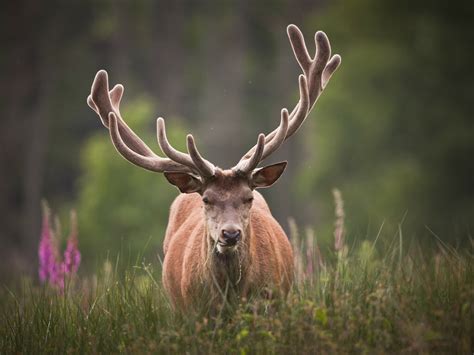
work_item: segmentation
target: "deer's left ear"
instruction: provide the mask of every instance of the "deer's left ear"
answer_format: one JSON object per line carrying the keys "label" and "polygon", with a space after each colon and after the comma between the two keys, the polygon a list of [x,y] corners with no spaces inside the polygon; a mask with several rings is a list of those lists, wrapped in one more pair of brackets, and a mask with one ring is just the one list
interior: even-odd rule
{"label": "deer's left ear", "polygon": [[263,188],[268,187],[274,184],[282,174],[287,166],[287,161],[277,163],[261,168],[255,169],[252,173],[250,183],[252,188]]}

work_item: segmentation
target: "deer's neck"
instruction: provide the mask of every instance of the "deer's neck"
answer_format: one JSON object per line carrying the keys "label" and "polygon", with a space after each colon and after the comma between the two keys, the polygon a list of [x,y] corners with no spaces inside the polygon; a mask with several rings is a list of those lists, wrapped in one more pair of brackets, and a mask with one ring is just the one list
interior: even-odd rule
{"label": "deer's neck", "polygon": [[216,286],[218,285],[223,290],[230,287],[240,289],[245,281],[248,267],[250,263],[250,246],[251,238],[249,230],[244,241],[239,242],[237,249],[233,252],[224,254],[218,252],[216,246],[211,237],[208,234],[205,239],[205,254],[206,258],[205,277],[212,285]]}

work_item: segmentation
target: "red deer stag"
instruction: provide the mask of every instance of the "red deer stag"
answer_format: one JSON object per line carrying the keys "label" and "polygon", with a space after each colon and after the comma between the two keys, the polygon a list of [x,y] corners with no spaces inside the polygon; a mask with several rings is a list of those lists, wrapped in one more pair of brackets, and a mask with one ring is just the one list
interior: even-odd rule
{"label": "red deer stag", "polygon": [[156,155],[131,129],[122,119],[119,108],[124,88],[119,84],[109,91],[108,76],[103,69],[96,74],[87,103],[99,116],[104,126],[109,129],[112,142],[119,153],[131,163],[151,171],[163,173],[168,181],[179,189],[181,193],[172,204],[164,244],[163,284],[174,306],[186,310],[200,300],[212,303],[225,296],[230,289],[237,296],[247,296],[267,287],[273,287],[286,295],[291,285],[293,277],[293,256],[291,246],[283,230],[273,217],[264,197],[254,189],[269,187],[280,177],[288,163],[282,162],[259,168],[259,163],[274,152],[299,129],[342,59],[337,55],[332,56],[327,36],[319,30],[315,35],[316,51],[314,58],[309,56],[302,33],[295,25],[289,25],[287,31],[294,53],[303,73],[299,78],[299,101],[289,115],[287,109],[282,109],[279,127],[266,135],[260,134],[254,147],[249,150],[233,168],[225,170],[218,168],[203,157],[197,149],[192,135],[187,136],[187,153],[180,152],[171,146],[167,138],[163,117],[157,119],[157,138],[160,147],[167,159]]}

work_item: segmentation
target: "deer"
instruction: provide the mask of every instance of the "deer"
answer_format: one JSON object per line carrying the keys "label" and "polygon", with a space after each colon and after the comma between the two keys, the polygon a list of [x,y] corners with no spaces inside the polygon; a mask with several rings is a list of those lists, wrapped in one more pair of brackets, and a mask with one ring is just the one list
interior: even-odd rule
{"label": "deer", "polygon": [[96,74],[87,103],[98,115],[103,125],[108,129],[112,143],[120,155],[134,165],[153,172],[163,173],[168,182],[178,188],[180,193],[172,203],[163,244],[163,256],[162,283],[173,307],[184,310],[195,308],[198,303],[214,304],[232,294],[242,300],[271,288],[284,296],[288,294],[293,282],[294,264],[292,247],[283,229],[273,216],[264,198],[256,189],[271,187],[279,178],[287,167],[287,161],[259,167],[260,163],[273,153],[300,128],[341,62],[341,58],[337,53],[331,57],[330,41],[324,32],[318,31],[315,35],[316,52],[314,56],[310,56],[302,33],[296,25],[288,25],[287,32],[295,57],[303,73],[299,75],[299,99],[291,112],[283,108],[278,126],[268,134],[259,134],[255,145],[230,169],[221,169],[203,157],[197,148],[193,135],[188,134],[186,138],[187,153],[177,150],[170,143],[167,137],[164,118],[157,118],[157,141],[165,157],[157,155],[141,140],[125,122],[120,113],[120,103],[125,88],[119,83],[110,90],[107,71],[101,70]]}

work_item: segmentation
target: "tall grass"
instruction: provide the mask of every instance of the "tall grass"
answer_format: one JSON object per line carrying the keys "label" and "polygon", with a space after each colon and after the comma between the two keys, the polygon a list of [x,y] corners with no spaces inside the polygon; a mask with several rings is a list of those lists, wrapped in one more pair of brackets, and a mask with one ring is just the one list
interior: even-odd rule
{"label": "tall grass", "polygon": [[403,246],[403,234],[399,233],[391,246],[382,253],[375,243],[385,237],[377,235],[376,242],[363,241],[350,247],[345,243],[344,218],[343,213],[336,216],[335,245],[332,252],[322,255],[313,231],[298,232],[295,224],[291,222],[291,238],[295,252],[296,276],[295,285],[286,299],[260,299],[242,300],[233,310],[212,316],[204,309],[200,312],[183,314],[173,311],[162,288],[159,262],[140,263],[121,273],[117,264],[106,261],[97,275],[70,280],[62,294],[47,286],[39,287],[27,279],[13,291],[4,286],[1,292],[0,353],[108,353],[112,352],[141,353],[310,353],[391,352],[438,353],[472,353],[474,281],[472,250],[457,251],[444,244],[427,250],[413,242],[411,247]]}

